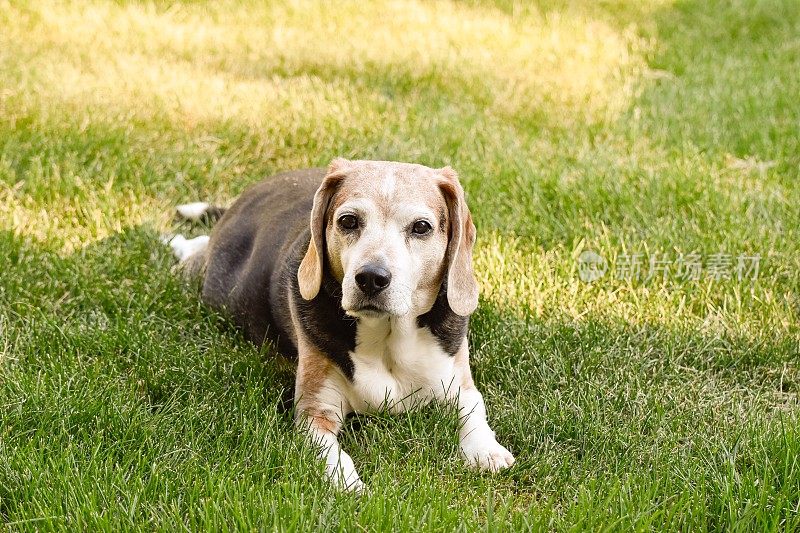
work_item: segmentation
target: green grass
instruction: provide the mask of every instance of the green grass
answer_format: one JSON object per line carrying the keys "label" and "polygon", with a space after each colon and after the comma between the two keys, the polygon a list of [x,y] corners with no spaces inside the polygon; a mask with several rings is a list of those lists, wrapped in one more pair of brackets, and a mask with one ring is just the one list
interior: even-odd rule
{"label": "green grass", "polygon": [[[0,521],[14,530],[338,529],[343,530],[795,530],[800,528],[800,209],[800,5],[794,0],[671,0],[579,2],[222,2],[37,2],[0,0]],[[358,417],[341,437],[370,491],[360,499],[332,492],[281,404],[283,390],[292,384],[292,366],[244,341],[223,318],[200,305],[195,289],[170,275],[171,259],[156,237],[170,229],[173,205],[198,199],[226,202],[249,184],[279,170],[321,165],[338,155],[452,165],[461,173],[480,235],[475,255],[483,300],[472,322],[473,369],[499,438],[519,459],[512,470],[495,476],[469,472],[458,457],[455,413],[436,406],[398,417]],[[576,257],[587,247],[607,256],[613,268],[626,253],[761,254],[758,280],[626,281],[608,275],[590,286],[579,281]]]}

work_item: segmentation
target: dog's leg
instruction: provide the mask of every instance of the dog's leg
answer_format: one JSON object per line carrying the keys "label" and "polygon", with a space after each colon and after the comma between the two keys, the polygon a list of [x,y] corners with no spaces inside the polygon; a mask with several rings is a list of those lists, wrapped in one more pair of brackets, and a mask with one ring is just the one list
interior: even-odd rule
{"label": "dog's leg", "polygon": [[311,442],[318,448],[319,456],[325,463],[326,474],[334,485],[348,491],[359,492],[363,490],[363,484],[349,455],[340,448],[337,437],[344,419],[351,409],[342,391],[342,385],[332,363],[315,349],[300,339],[297,377],[295,393],[298,427],[305,431]]}
{"label": "dog's leg", "polygon": [[195,254],[204,252],[208,245],[209,241],[209,236],[203,235],[190,239],[186,239],[183,235],[179,234],[165,240],[172,250],[175,257],[181,262],[185,261]]}
{"label": "dog's leg", "polygon": [[497,442],[494,431],[488,425],[483,397],[474,384],[469,366],[468,350],[466,341],[456,357],[456,386],[447,396],[457,405],[459,410],[460,424],[459,434],[461,451],[468,465],[484,470],[495,472],[511,466],[515,461],[513,455],[503,446]]}
{"label": "dog's leg", "polygon": [[337,487],[348,491],[361,492],[364,487],[351,458],[345,451],[341,450],[337,437],[341,424],[333,411],[312,409],[313,413],[308,410],[300,411],[298,415],[298,424],[305,430],[313,445],[318,447],[319,456],[325,463],[325,469],[328,479]]}
{"label": "dog's leg", "polygon": [[209,242],[209,236],[201,236],[191,239],[186,239],[183,235],[179,235],[162,237],[162,242],[169,245],[172,250],[173,254],[180,262],[173,267],[173,271],[182,275],[189,279],[193,278],[201,273],[205,267],[208,246]]}
{"label": "dog's leg", "polygon": [[[166,235],[161,238],[162,242],[169,245],[179,263],[173,270],[189,278],[199,275],[205,269],[206,253],[210,239],[209,235],[202,235],[188,240],[181,234],[176,235]],[[205,202],[196,202],[176,206],[176,217],[182,221],[210,223],[220,218],[225,213],[226,208],[212,205]]]}

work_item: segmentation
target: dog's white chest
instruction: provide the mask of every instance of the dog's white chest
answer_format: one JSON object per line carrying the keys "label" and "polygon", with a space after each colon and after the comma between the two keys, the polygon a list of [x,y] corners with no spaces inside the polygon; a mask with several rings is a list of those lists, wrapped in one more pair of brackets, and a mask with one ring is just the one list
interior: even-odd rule
{"label": "dog's white chest", "polygon": [[358,329],[356,350],[350,354],[354,365],[354,377],[349,400],[355,410],[361,412],[371,412],[385,408],[397,413],[427,403],[436,398],[442,398],[455,384],[453,358],[444,352],[435,338],[427,328],[418,328],[414,322],[387,321],[362,321]]}

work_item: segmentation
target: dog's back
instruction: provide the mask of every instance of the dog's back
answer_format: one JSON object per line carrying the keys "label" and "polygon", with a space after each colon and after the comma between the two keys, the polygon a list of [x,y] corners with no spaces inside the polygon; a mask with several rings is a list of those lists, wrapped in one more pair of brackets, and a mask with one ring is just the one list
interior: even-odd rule
{"label": "dog's back", "polygon": [[[268,338],[278,342],[281,351],[290,356],[296,351],[293,341],[291,320],[287,313],[273,312],[274,309],[286,309],[286,291],[281,289],[286,286],[290,265],[295,262],[287,259],[300,258],[308,245],[309,237],[308,222],[315,192],[325,174],[324,169],[308,169],[278,174],[256,184],[245,191],[217,222],[213,234],[205,246],[199,240],[174,242],[172,247],[183,246],[186,254],[181,263],[182,270],[189,276],[203,275],[202,296],[204,301],[213,307],[225,309],[242,329],[248,339],[258,344]],[[204,215],[197,208],[190,218],[198,219]],[[207,205],[207,212],[220,209]],[[253,291],[258,286],[261,290]]]}

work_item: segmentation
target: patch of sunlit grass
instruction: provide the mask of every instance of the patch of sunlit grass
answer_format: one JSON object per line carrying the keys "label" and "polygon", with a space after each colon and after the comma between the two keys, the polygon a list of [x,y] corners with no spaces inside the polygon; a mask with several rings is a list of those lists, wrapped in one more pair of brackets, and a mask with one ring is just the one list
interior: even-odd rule
{"label": "patch of sunlit grass", "polygon": [[673,271],[662,279],[649,278],[646,254],[638,279],[615,273],[615,255],[623,253],[607,245],[597,250],[610,262],[604,276],[590,285],[579,278],[578,256],[586,247],[582,241],[574,251],[561,246],[545,250],[519,237],[504,236],[495,232],[482,235],[476,251],[475,268],[481,287],[483,297],[489,305],[525,317],[552,322],[575,322],[602,319],[622,324],[658,324],[678,330],[692,328],[713,336],[729,335],[757,339],[767,339],[775,335],[791,336],[798,333],[796,317],[798,303],[795,298],[780,292],[781,272],[761,272],[758,279],[739,279],[734,272],[729,279],[716,280],[706,277],[696,280],[680,280]]}
{"label": "patch of sunlit grass", "polygon": [[[597,120],[623,107],[631,96],[629,85],[642,65],[642,42],[631,29],[620,30],[579,12],[554,15],[528,9],[521,21],[501,11],[444,3],[304,3],[300,5],[254,4],[244,13],[225,3],[162,8],[152,4],[91,2],[34,4],[6,3],[2,14],[5,30],[0,37],[0,63],[11,79],[0,95],[6,111],[2,120],[10,127],[28,122],[76,136],[89,135],[91,126],[121,130],[124,137],[138,131],[150,151],[183,150],[192,165],[205,166],[220,155],[199,149],[192,141],[204,137],[212,144],[221,128],[235,127],[259,147],[255,156],[299,166],[322,163],[337,153],[329,141],[332,130],[344,138],[361,135],[409,138],[417,134],[406,118],[432,91],[466,95],[473,107],[460,113],[480,112],[479,128],[490,129],[501,118],[554,117],[544,121],[562,127],[575,121]],[[121,182],[116,198],[124,198],[125,209],[118,209],[112,199],[97,203],[92,198],[50,197],[44,201],[16,200],[14,172],[5,175],[7,201],[0,212],[16,233],[63,242],[66,251],[109,235],[123,226],[138,225],[169,207],[153,198],[152,192]],[[181,171],[155,164],[141,172],[162,173],[165,180]],[[313,147],[319,154],[283,156],[292,146]],[[83,224],[88,203],[100,210],[89,217],[91,230]],[[218,180],[216,197],[237,189]],[[71,178],[45,172],[45,180],[57,181]],[[397,91],[417,97],[397,99]],[[84,188],[79,179],[71,188]],[[431,109],[434,124],[439,111]]]}
{"label": "patch of sunlit grass", "polygon": [[[225,1],[205,6],[179,5],[159,10],[151,4],[116,4],[86,2],[78,4],[33,5],[28,25],[12,27],[4,41],[15,45],[24,32],[27,51],[35,50],[39,61],[67,70],[70,65],[85,77],[77,78],[67,73],[52,72],[53,89],[62,80],[68,82],[60,89],[79,90],[86,84],[85,95],[88,101],[108,93],[138,91],[138,98],[129,98],[134,108],[165,96],[181,101],[189,94],[202,95],[207,86],[197,85],[202,74],[220,70],[250,80],[264,90],[271,90],[270,72],[318,71],[322,74],[341,71],[357,79],[374,71],[395,71],[414,80],[435,76],[441,85],[459,90],[462,83],[471,83],[491,109],[512,115],[538,110],[559,114],[565,111],[591,118],[628,103],[630,74],[643,67],[642,55],[648,45],[636,34],[634,25],[621,30],[582,12],[544,13],[532,8],[516,19],[499,10],[470,8],[454,3],[399,2],[266,4],[250,6],[245,17]],[[236,85],[229,85],[235,114],[237,96],[259,99],[260,93],[237,93]],[[200,71],[180,65],[181,60]],[[152,70],[165,71],[154,78]]]}

